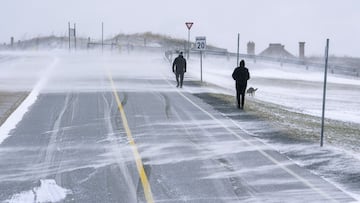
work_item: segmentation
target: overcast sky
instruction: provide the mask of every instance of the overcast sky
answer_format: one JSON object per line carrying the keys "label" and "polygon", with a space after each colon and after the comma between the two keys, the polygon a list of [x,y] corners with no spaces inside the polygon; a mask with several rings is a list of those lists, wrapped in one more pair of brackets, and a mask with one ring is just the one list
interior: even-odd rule
{"label": "overcast sky", "polygon": [[224,47],[231,51],[236,51],[237,33],[241,34],[241,51],[245,53],[247,41],[252,41],[256,42],[256,53],[262,52],[270,43],[282,43],[293,55],[298,55],[298,41],[306,41],[306,55],[323,55],[326,39],[330,37],[330,54],[353,56],[360,57],[360,0],[184,0],[180,1],[168,0],[1,0],[0,25],[0,42],[9,43],[10,37],[14,36],[16,40],[52,34],[63,35],[67,32],[67,25],[68,21],[77,25],[77,33],[84,37],[101,38],[101,21],[105,26],[105,37],[111,37],[120,32],[127,34],[150,31],[154,33],[166,34],[172,37],[187,39],[187,29],[185,25],[186,20],[194,22],[191,32],[191,40],[194,40],[195,36],[206,36],[208,44]]}

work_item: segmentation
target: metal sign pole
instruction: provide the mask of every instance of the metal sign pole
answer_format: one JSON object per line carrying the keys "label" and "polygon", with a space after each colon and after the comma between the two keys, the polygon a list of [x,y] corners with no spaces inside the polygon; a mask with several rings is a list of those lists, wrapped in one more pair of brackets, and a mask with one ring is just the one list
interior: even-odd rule
{"label": "metal sign pole", "polygon": [[188,37],[187,50],[187,61],[189,59],[190,51],[190,29],[188,29]]}
{"label": "metal sign pole", "polygon": [[201,82],[203,82],[202,71],[202,58],[203,54],[202,53],[204,52],[200,51],[200,70]]}
{"label": "metal sign pole", "polygon": [[189,59],[190,51],[190,30],[193,24],[193,22],[186,22],[185,24],[188,29],[188,40],[186,49],[188,50],[186,50],[187,54],[187,59]]}
{"label": "metal sign pole", "polygon": [[202,69],[203,53],[204,50],[206,50],[206,37],[202,36],[203,37],[196,37],[195,45],[195,49],[199,50],[200,54],[200,76],[201,82],[203,82],[202,71],[203,73]]}
{"label": "metal sign pole", "polygon": [[328,38],[326,42],[325,57],[325,67],[324,80],[323,93],[323,97],[322,114],[321,132],[321,137],[320,144],[321,148],[323,146],[324,134],[324,126],[325,114],[325,110],[326,92],[327,78],[328,60],[329,44],[329,40]]}

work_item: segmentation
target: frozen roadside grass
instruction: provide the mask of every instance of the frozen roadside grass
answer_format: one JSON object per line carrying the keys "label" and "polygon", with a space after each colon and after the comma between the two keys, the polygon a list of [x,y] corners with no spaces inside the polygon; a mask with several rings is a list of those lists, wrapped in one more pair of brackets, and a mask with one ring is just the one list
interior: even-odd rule
{"label": "frozen roadside grass", "polygon": [[[276,127],[284,130],[286,134],[296,139],[309,140],[309,141],[319,143],[321,131],[321,117],[314,116],[295,112],[278,105],[266,103],[267,102],[260,101],[254,98],[248,97],[247,110],[252,112],[256,115],[271,122]],[[339,147],[343,149],[356,152],[360,152],[360,124],[329,119],[325,119],[324,132],[325,144],[328,144]]]}
{"label": "frozen roadside grass", "polygon": [[2,125],[11,114],[12,112],[16,110],[16,109],[25,99],[29,93],[27,92],[7,92],[4,91],[0,92],[0,126]]}
{"label": "frozen roadside grass", "polygon": [[[313,142],[319,142],[321,129],[321,118],[319,117],[309,115],[295,112],[282,106],[264,102],[248,96],[246,99],[245,109],[244,111],[261,120],[265,121],[275,129],[282,132],[282,136],[288,136],[288,138],[298,140]],[[330,144],[349,151],[360,152],[360,124],[326,119],[325,122],[324,134],[325,144]],[[238,109],[235,108],[235,97],[230,95],[218,94],[209,94],[208,97],[211,97],[219,103],[217,107],[214,103],[216,109],[223,107],[220,112],[225,113],[224,108],[229,107],[231,112]],[[200,95],[197,96],[204,97]]]}

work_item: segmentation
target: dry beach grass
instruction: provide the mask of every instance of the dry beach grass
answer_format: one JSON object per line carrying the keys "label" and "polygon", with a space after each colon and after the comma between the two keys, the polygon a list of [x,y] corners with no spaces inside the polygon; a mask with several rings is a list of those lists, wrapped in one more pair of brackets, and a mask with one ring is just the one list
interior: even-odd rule
{"label": "dry beach grass", "polygon": [[0,92],[0,125],[2,125],[11,114],[22,102],[27,97],[28,93],[26,92],[7,92],[4,91]]}

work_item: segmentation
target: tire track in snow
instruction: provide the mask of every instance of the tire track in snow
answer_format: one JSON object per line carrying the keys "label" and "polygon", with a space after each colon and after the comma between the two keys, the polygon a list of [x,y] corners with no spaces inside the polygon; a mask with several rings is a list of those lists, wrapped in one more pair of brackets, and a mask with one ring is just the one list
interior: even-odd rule
{"label": "tire track in snow", "polygon": [[124,180],[129,189],[128,192],[128,196],[131,201],[129,202],[137,202],[137,193],[135,189],[135,184],[131,177],[129,169],[126,164],[126,162],[127,158],[123,156],[122,150],[124,146],[123,146],[119,143],[114,131],[111,120],[111,110],[117,107],[116,106],[112,98],[110,103],[104,94],[102,94],[103,101],[104,105],[103,104],[104,112],[104,117],[106,122],[106,126],[108,131],[107,136],[111,143],[110,145],[113,146],[110,150],[112,153],[115,161],[120,170],[121,174],[122,180]]}

